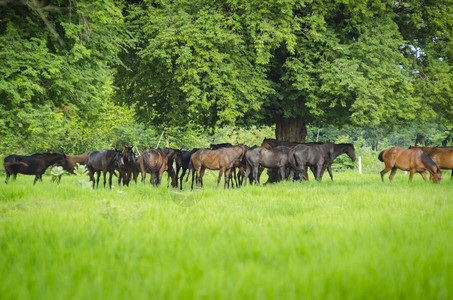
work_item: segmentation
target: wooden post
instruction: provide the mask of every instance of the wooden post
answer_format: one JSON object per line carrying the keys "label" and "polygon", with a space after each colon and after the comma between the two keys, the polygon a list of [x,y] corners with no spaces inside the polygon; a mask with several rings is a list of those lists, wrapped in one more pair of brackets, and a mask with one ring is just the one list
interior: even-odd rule
{"label": "wooden post", "polygon": [[358,166],[359,174],[362,174],[362,163],[361,156],[359,156],[358,161]]}

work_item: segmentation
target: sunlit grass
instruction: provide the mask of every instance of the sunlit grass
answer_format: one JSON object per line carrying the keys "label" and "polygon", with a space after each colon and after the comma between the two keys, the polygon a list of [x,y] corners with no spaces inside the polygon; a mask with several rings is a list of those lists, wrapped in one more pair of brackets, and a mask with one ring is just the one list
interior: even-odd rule
{"label": "sunlit grass", "polygon": [[60,185],[50,183],[50,175],[33,186],[33,176],[21,176],[7,185],[0,182],[0,299],[84,299],[205,298],[228,299],[246,298],[369,299],[449,299],[453,297],[453,247],[451,241],[453,234],[453,182],[446,178],[440,186],[424,182],[418,174],[411,183],[406,175],[399,171],[393,182],[381,183],[379,174],[359,174],[351,172],[334,173],[334,183],[326,176],[322,182],[287,182],[271,185],[224,190],[223,183],[216,189],[217,172],[208,173],[205,179],[205,188],[191,192],[187,183],[183,192],[176,192],[164,184],[159,188],[134,183],[128,188],[118,187],[115,181],[112,190],[101,188],[93,191],[75,176],[63,176]]}

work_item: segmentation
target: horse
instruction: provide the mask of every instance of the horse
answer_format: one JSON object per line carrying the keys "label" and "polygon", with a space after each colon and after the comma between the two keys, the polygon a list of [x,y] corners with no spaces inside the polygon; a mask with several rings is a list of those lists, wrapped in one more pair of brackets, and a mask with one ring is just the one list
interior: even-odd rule
{"label": "horse", "polygon": [[132,149],[132,147],[125,147],[121,152],[121,157],[123,164],[117,166],[118,174],[119,172],[118,179],[118,185],[122,185],[121,184],[122,181],[123,185],[129,186],[129,183],[135,168],[136,160],[135,155]]}
{"label": "horse", "polygon": [[431,180],[435,183],[441,183],[442,175],[440,170],[436,163],[421,149],[406,149],[399,147],[391,147],[391,148],[384,150],[378,155],[378,159],[385,164],[385,168],[380,172],[382,181],[384,182],[384,175],[391,170],[389,178],[390,182],[393,178],[397,169],[399,169],[410,172],[409,180],[411,181],[416,172],[420,173],[425,182],[427,180],[425,170],[429,171],[431,175]]}
{"label": "horse", "polygon": [[229,175],[235,161],[242,158],[244,154],[245,145],[241,144],[236,146],[217,149],[216,150],[204,149],[199,150],[192,154],[190,161],[190,165],[191,165],[193,169],[192,174],[192,183],[191,187],[193,190],[194,177],[196,172],[196,179],[198,187],[202,187],[203,183],[202,179],[206,168],[213,170],[219,170],[219,175],[217,183],[217,187],[219,185],[222,175],[225,174],[225,181],[224,188],[227,188],[229,184]]}
{"label": "horse", "polygon": [[[238,178],[239,174],[236,174],[236,169],[240,167],[242,161],[238,160],[233,164],[233,166],[229,176],[229,181],[233,179],[234,179],[234,184],[232,184],[232,187],[239,187],[238,180]],[[234,146],[230,143],[222,143],[218,144],[210,144],[210,149],[213,150],[229,147],[233,147]],[[245,150],[249,149],[248,148],[247,146]]]}
{"label": "horse", "polygon": [[[80,155],[66,155],[67,161],[67,165],[62,165],[58,163],[54,164],[54,166],[62,166],[64,170],[72,174],[75,174],[74,170],[77,165],[77,163],[85,165],[88,157],[89,152],[86,152]],[[62,175],[58,175],[52,180],[56,180],[59,184]]]}
{"label": "horse", "polygon": [[[334,146],[333,154],[332,155],[331,160],[326,161],[322,168],[321,175],[321,179],[326,168],[327,169],[331,179],[333,182],[333,177],[331,169],[331,165],[332,165],[334,160],[339,156],[345,153],[349,156],[352,162],[356,162],[356,157],[355,152],[354,145],[349,143],[343,143],[339,144],[333,144]],[[314,175],[316,171],[314,167],[310,167]]]}
{"label": "horse", "polygon": [[36,175],[33,183],[34,185],[38,179],[42,182],[42,176],[45,172],[48,167],[54,164],[62,165],[64,169],[68,169],[68,163],[67,158],[65,154],[51,153],[37,153],[30,156],[16,155],[15,154],[5,157],[4,162],[4,166],[6,173],[5,183],[7,184],[10,176],[12,175],[15,180],[18,173],[26,175]]}
{"label": "horse", "polygon": [[[150,183],[156,186],[160,185],[163,172],[167,169],[167,165],[169,160],[176,154],[176,150],[168,148],[163,149],[157,148],[159,149],[148,149],[144,151],[141,155],[140,159],[138,160],[138,164],[140,171],[142,175],[142,182],[144,182],[146,177],[146,173],[151,173]],[[170,170],[169,174],[174,174]]]}
{"label": "horse", "polygon": [[178,149],[169,148],[165,148],[163,149],[164,153],[169,153],[170,151],[174,152],[168,159],[167,166],[166,170],[168,174],[168,176],[171,180],[171,184],[173,188],[177,188],[178,186],[178,177],[174,168],[173,167],[173,163],[175,160],[176,164],[176,165],[181,163],[182,161],[182,150]]}
{"label": "horse", "polygon": [[333,161],[334,149],[334,144],[330,143],[312,143],[310,144],[300,144],[292,148],[289,153],[289,162],[291,166],[294,170],[298,171],[299,177],[303,180],[308,180],[307,172],[305,167],[309,166],[314,174],[315,178],[318,182],[322,179],[322,175],[323,167],[330,167]]}
{"label": "horse", "polygon": [[[107,171],[110,174],[109,179],[109,187],[111,190],[112,182],[112,176],[118,167],[123,167],[124,163],[122,159],[122,150],[116,150],[95,151],[89,152],[87,162],[86,164],[89,171],[90,180],[93,182],[93,190],[95,187],[95,182],[97,188],[98,186],[101,173],[103,173],[104,182],[104,189],[106,182],[106,175]],[[96,182],[94,176],[96,173],[98,174]]]}
{"label": "horse", "polygon": [[453,147],[422,147],[410,146],[409,149],[420,149],[424,151],[438,166],[441,169],[447,169],[452,170],[451,173],[451,179],[453,179]]}
{"label": "horse", "polygon": [[[286,178],[286,168],[288,165],[288,155],[291,148],[284,146],[279,146],[271,148],[258,147],[254,146],[247,151],[244,156],[247,165],[247,169],[244,177],[247,178],[252,171],[256,186],[260,184],[259,180],[260,178],[260,167],[271,168],[279,168],[281,178]],[[244,180],[244,186],[246,186],[247,180]]]}
{"label": "horse", "polygon": [[[179,175],[179,171],[182,170],[181,176],[179,177],[180,185],[180,190],[182,190],[182,185],[183,179],[186,174],[187,170],[189,169],[190,161],[192,154],[201,149],[195,148],[190,151],[186,151],[182,150],[181,153],[181,159],[180,161],[176,160],[176,177],[180,176]],[[188,178],[188,174],[186,180],[186,182]]]}

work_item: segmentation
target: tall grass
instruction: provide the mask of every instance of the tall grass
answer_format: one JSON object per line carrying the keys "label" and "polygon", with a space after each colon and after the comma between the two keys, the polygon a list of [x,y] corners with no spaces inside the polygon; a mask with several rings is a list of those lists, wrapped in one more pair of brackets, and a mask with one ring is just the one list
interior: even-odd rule
{"label": "tall grass", "polygon": [[20,176],[6,185],[0,182],[0,299],[99,299],[198,298],[235,299],[239,298],[320,299],[453,299],[453,199],[451,195],[453,184],[448,178],[439,185],[423,182],[418,174],[410,184],[400,171],[392,183],[381,183],[379,174],[357,174],[354,170],[334,174],[334,183],[325,177],[323,182],[286,182],[258,187],[254,186],[231,190],[215,187],[217,173],[208,173],[203,190],[176,192],[164,185],[159,188],[138,184],[125,188],[114,185],[113,190],[84,188],[75,176],[64,176],[60,185],[50,183],[50,176],[33,186],[33,177]]}

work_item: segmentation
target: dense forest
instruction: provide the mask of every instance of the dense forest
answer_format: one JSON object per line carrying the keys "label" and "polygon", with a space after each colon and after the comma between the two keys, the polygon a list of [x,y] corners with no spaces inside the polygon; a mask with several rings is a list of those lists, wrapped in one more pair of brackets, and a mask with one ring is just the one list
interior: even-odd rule
{"label": "dense forest", "polygon": [[211,142],[244,142],[258,145],[264,136],[285,140],[306,141],[354,142],[357,146],[379,149],[388,145],[413,145],[418,134],[424,136],[426,145],[453,145],[453,0],[379,0],[373,1],[315,0],[186,0],[164,1],[80,0],[0,0],[0,154],[43,152],[81,153],[85,151],[133,145],[139,150],[155,146],[162,134],[162,143],[174,147],[205,147]]}

